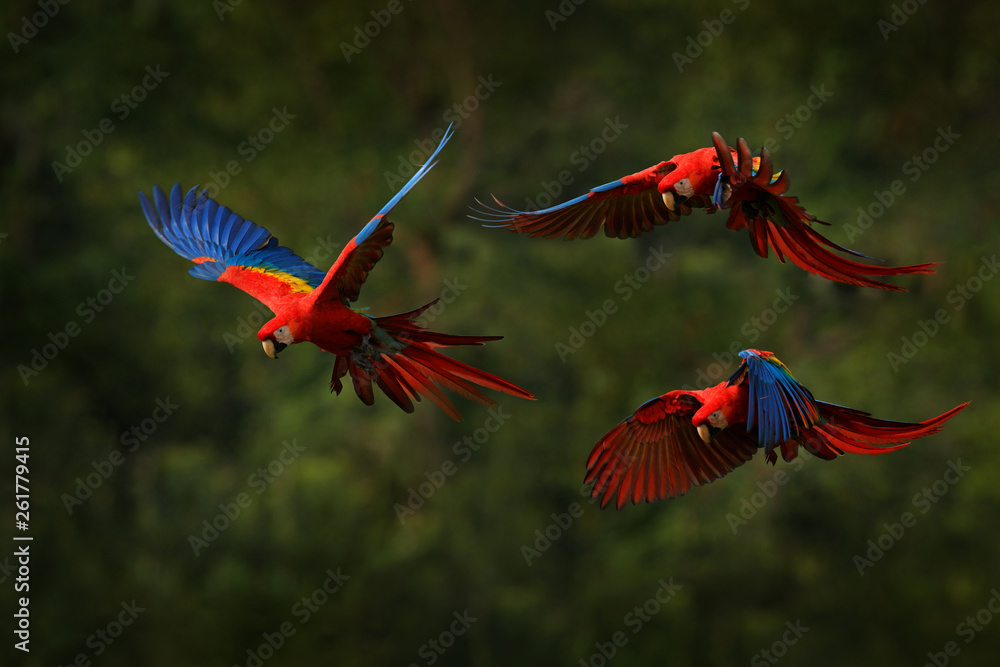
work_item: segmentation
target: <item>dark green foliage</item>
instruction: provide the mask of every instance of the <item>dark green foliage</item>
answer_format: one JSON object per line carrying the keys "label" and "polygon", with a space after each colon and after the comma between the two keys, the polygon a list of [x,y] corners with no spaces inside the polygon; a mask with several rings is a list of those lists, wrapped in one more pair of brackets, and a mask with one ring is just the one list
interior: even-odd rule
{"label": "dark green foliage", "polygon": [[[246,665],[270,635],[294,629],[265,664],[577,664],[614,647],[614,665],[770,664],[762,650],[790,665],[917,665],[955,641],[962,664],[987,664],[1000,650],[1000,622],[960,635],[999,586],[998,328],[996,119],[1000,81],[996,2],[903,4],[917,11],[884,39],[896,3],[684,3],[588,0],[550,29],[560,3],[409,2],[347,63],[342,46],[395,3],[227,3],[68,3],[15,52],[9,36],[0,71],[0,273],[4,310],[3,514],[13,527],[13,437],[31,436],[32,650],[19,664],[69,665],[80,654],[101,665]],[[301,345],[270,361],[254,336],[267,315],[238,290],[193,279],[144,222],[136,192],[177,182],[217,187],[217,198],[326,270],[340,248],[409,176],[400,167],[455,117],[462,121],[435,169],[395,211],[396,237],[358,300],[377,316],[407,310],[444,294],[451,299],[431,325],[449,333],[504,334],[505,340],[454,354],[536,392],[537,403],[501,397],[502,414],[461,400],[465,423],[453,424],[427,401],[407,416],[379,394],[374,408],[327,392],[333,357]],[[865,409],[882,418],[918,422],[972,399],[943,432],[890,455],[768,466],[758,457],[726,478],[673,501],[603,512],[581,495],[584,461],[600,436],[645,400],[668,390],[728,378],[745,346],[773,350],[818,399]],[[908,294],[843,287],[754,254],[746,238],[724,230],[724,217],[697,214],[636,240],[542,241],[482,228],[465,217],[473,198],[494,195],[517,207],[559,188],[559,201],[709,142],[713,130],[769,147],[802,202],[824,221],[831,240],[895,264],[943,261],[937,275],[897,278]],[[109,646],[87,641],[133,601],[146,610]],[[63,499],[113,457],[122,463],[70,515]],[[240,515],[196,556],[188,538],[238,508]],[[25,384],[18,369],[54,340],[66,346]],[[672,257],[636,289],[623,286],[659,246]],[[19,0],[6,8],[6,31],[18,34],[40,5]],[[53,167],[90,136],[101,139],[71,172]],[[117,100],[153,75],[164,72],[134,109]],[[858,560],[880,541],[891,547],[859,575]],[[700,35],[707,46],[679,71],[676,61]],[[626,126],[612,141],[596,141],[615,119]],[[960,136],[942,150],[933,143],[948,128]],[[412,493],[424,506],[398,519]],[[911,158],[926,152],[935,161],[923,171]],[[784,294],[791,306],[768,314]]]}

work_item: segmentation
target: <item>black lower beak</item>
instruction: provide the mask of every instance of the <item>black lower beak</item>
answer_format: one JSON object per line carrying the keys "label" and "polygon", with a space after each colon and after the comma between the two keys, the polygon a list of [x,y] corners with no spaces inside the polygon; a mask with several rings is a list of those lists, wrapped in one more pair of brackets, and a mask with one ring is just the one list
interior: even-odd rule
{"label": "black lower beak", "polygon": [[285,349],[288,345],[271,339],[265,339],[262,343],[265,353],[270,357],[274,359],[278,358],[278,353]]}

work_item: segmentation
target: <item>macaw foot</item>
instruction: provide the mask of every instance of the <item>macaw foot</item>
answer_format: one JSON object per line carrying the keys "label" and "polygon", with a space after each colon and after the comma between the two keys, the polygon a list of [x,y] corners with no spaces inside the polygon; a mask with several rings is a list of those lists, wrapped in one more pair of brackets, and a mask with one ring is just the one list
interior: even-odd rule
{"label": "macaw foot", "polygon": [[721,175],[718,180],[713,195],[713,203],[717,208],[722,209],[731,207],[732,189],[728,176]]}
{"label": "macaw foot", "polygon": [[744,215],[749,219],[761,218],[765,220],[772,221],[779,225],[783,224],[784,219],[776,216],[776,212],[767,200],[746,200],[740,203],[742,204]]}
{"label": "macaw foot", "polygon": [[376,347],[371,344],[371,333],[364,335],[359,346],[352,351],[352,360],[356,366],[368,371],[374,371],[380,353]]}

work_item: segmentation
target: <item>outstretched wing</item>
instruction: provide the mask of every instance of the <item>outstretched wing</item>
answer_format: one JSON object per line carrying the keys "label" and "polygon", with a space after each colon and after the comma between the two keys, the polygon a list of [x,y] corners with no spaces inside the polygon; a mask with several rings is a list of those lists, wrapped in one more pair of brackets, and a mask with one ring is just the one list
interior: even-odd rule
{"label": "outstretched wing", "polygon": [[728,382],[730,386],[746,381],[748,392],[747,431],[757,426],[757,440],[765,449],[765,454],[769,454],[775,446],[794,438],[800,437],[804,432],[823,420],[812,393],[796,381],[785,365],[770,352],[755,350],[745,350],[739,353],[744,360]]}
{"label": "outstretched wing", "polygon": [[393,224],[386,220],[386,216],[435,165],[437,156],[453,134],[452,126],[449,126],[437,147],[425,163],[411,178],[382,208],[343,249],[335,262],[327,272],[319,287],[311,298],[318,301],[334,299],[338,299],[345,303],[355,301],[358,297],[360,289],[371,269],[383,255],[384,248],[390,244],[392,239]]}
{"label": "outstretched wing", "polygon": [[293,293],[309,293],[323,280],[323,272],[285,247],[278,245],[278,240],[267,230],[220,205],[204,191],[197,195],[197,185],[183,197],[181,186],[175,183],[168,198],[160,186],[153,186],[153,202],[140,190],[139,197],[147,222],[159,238],[181,256],[196,263],[188,272],[198,278],[230,283],[258,299],[273,310],[281,298]]}
{"label": "outstretched wing", "polygon": [[732,150],[721,136],[715,131],[713,141],[722,169],[714,191],[713,205],[731,210],[726,226],[733,230],[748,228],[752,245],[759,256],[766,258],[771,248],[782,263],[786,256],[795,264],[806,271],[830,280],[893,291],[905,291],[900,287],[868,277],[934,273],[935,262],[906,266],[875,266],[861,263],[832,254],[827,248],[859,257],[873,259],[834,243],[815,230],[811,224],[829,224],[818,220],[801,206],[796,198],[785,195],[790,183],[785,171],[774,173],[769,152],[764,147],[759,158],[752,158],[747,143],[740,137],[737,147],[738,163],[733,163]]}
{"label": "outstretched wing", "polygon": [[709,197],[675,197],[673,210],[668,208],[657,188],[659,181],[677,167],[669,162],[662,162],[647,169],[595,188],[588,193],[559,205],[535,211],[521,211],[510,208],[495,198],[496,207],[480,203],[481,208],[473,218],[534,237],[577,239],[594,237],[602,228],[608,237],[632,238],[690,213],[693,208],[712,206]]}
{"label": "outstretched wing", "polygon": [[[383,217],[373,231],[363,242],[348,250],[342,250],[340,257],[338,271],[332,276],[330,284],[336,286],[335,297],[345,304],[356,301],[361,287],[367,278],[369,272],[384,254],[384,249],[391,244],[394,227],[393,223]],[[323,293],[317,290],[316,299],[321,299]],[[326,276],[331,276],[329,270]]]}
{"label": "outstretched wing", "polygon": [[619,509],[629,500],[635,503],[671,498],[684,494],[694,486],[708,483],[725,475],[751,458],[758,447],[757,442],[743,429],[736,427],[725,428],[708,443],[703,442],[691,422],[694,414],[702,405],[691,391],[671,391],[642,405],[634,414],[621,422],[601,439],[589,456],[585,483],[593,483],[591,497],[601,497],[601,507],[605,506],[614,498]]}

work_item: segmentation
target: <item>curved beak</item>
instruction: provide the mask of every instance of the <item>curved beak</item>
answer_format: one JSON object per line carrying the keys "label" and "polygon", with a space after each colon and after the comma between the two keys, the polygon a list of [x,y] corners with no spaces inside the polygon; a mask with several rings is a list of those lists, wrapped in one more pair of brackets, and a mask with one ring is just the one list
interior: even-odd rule
{"label": "curved beak", "polygon": [[671,212],[675,210],[675,198],[672,192],[667,192],[662,193],[662,198],[665,205],[667,209],[671,211]]}
{"label": "curved beak", "polygon": [[706,424],[703,423],[697,427],[698,434],[704,443],[706,444],[710,443],[711,438],[709,428]]}
{"label": "curved beak", "polygon": [[274,359],[278,358],[277,354],[283,350],[287,345],[283,343],[279,343],[275,344],[275,340],[267,339],[262,341],[263,349],[268,356]]}

